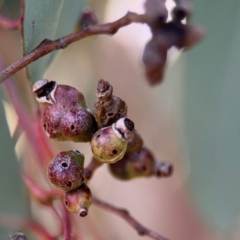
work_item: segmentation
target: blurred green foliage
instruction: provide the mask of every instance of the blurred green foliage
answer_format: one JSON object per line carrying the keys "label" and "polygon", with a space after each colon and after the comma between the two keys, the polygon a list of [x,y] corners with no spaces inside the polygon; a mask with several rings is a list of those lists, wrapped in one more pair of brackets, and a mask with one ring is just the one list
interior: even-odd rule
{"label": "blurred green foliage", "polygon": [[[70,34],[76,25],[77,21],[80,19],[81,13],[86,5],[87,0],[71,0],[73,1],[61,0],[57,1],[53,0],[44,0],[40,1],[30,0],[25,1],[25,10],[23,26],[23,42],[24,56],[30,52],[35,48],[45,39],[55,40],[68,34]],[[56,53],[56,51],[34,62],[28,66],[28,70],[30,79],[34,82],[42,78],[46,70],[50,65]]]}
{"label": "blurred green foliage", "polygon": [[21,1],[19,0],[0,0],[0,4],[1,10],[0,8],[0,13],[3,14],[3,15],[13,19],[18,19],[20,15],[20,11]]}
{"label": "blurred green foliage", "polygon": [[240,22],[240,3],[238,0],[226,1],[222,0],[216,1],[204,1],[194,1],[194,22],[199,23],[204,26],[207,33],[203,42],[184,56],[187,68],[185,81],[183,86],[185,102],[183,117],[187,136],[187,140],[190,160],[190,175],[189,182],[195,201],[201,212],[205,216],[209,223],[219,228],[231,232],[234,222],[239,215],[240,205],[240,191],[239,187],[240,179],[240,113],[239,109],[240,97],[240,69],[239,65],[240,61],[240,32],[239,28]]}
{"label": "blurred green foliage", "polygon": [[[11,139],[10,135],[7,121],[5,115],[5,111],[2,102],[0,100],[0,147],[2,167],[0,169],[0,177],[1,175],[0,184],[0,220],[6,215],[14,216],[23,217],[27,214],[27,207],[24,203],[24,197],[22,183],[20,175],[19,163],[16,156],[15,151],[15,142]],[[0,3],[0,13],[10,18],[15,19],[19,18],[20,12],[20,1],[12,0],[2,0]],[[1,223],[0,228],[0,239],[8,239],[9,234],[14,230]],[[0,86],[0,94],[1,100],[5,100],[3,86]]]}
{"label": "blurred green foliage", "polygon": [[[2,165],[0,168],[0,174],[1,178],[0,185],[0,219],[5,215],[24,217],[26,214],[26,205],[24,205],[24,200],[22,182],[20,175],[20,169],[19,163],[15,154],[15,145],[14,141],[10,137],[8,125],[6,120],[3,105],[1,100],[0,103],[0,143],[1,161]],[[0,239],[7,239],[8,234],[13,230],[3,225],[0,225]],[[0,94],[1,98],[3,98],[3,90],[1,85]]]}

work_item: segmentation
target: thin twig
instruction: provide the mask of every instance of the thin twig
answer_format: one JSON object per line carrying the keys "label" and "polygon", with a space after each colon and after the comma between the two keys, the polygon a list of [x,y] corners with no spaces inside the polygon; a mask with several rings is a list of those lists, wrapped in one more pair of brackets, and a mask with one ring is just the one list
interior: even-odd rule
{"label": "thin twig", "polygon": [[103,165],[93,157],[92,158],[92,159],[88,166],[84,169],[84,177],[85,181],[84,182],[86,183],[92,178],[93,174],[96,170],[97,169],[101,166]]}
{"label": "thin twig", "polygon": [[47,190],[41,187],[27,174],[23,172],[22,173],[22,178],[25,185],[29,191],[29,192],[35,199],[38,202],[43,205],[53,207],[53,201],[56,199],[62,198],[63,192],[57,189],[49,190]]}
{"label": "thin twig", "polygon": [[38,47],[37,47],[31,52],[13,64],[8,67],[0,73],[0,83],[1,83],[12,75],[25,67],[29,64],[43,56],[44,56],[56,50],[63,49],[67,47],[70,44],[82,39],[93,35],[104,34],[108,34],[112,35],[116,33],[120,28],[128,25],[132,23],[146,23],[145,15],[140,15],[132,12],[128,12],[127,14],[118,20],[111,23],[103,24],[99,25],[89,26],[88,27],[76,32],[66,36],[58,39],[54,41],[47,39],[43,40]]}
{"label": "thin twig", "polygon": [[9,228],[22,229],[33,232],[36,235],[40,237],[40,239],[51,240],[57,240],[55,237],[51,236],[45,228],[37,222],[33,220],[29,219],[22,218],[10,216],[8,215],[0,215],[0,224],[1,226],[5,226]]}
{"label": "thin twig", "polygon": [[62,236],[63,232],[63,225],[62,218],[58,212],[55,206],[53,205],[51,206],[49,206],[49,207],[52,212],[56,217],[59,223],[59,231],[56,235],[55,237],[57,238],[61,236]]}
{"label": "thin twig", "polygon": [[[41,130],[40,122],[39,118],[35,120],[34,124],[31,122],[33,121],[32,117],[27,110],[19,94],[19,91],[16,85],[14,80],[13,80],[6,82],[3,86],[9,99],[13,105],[16,112],[19,118],[19,123],[21,126],[26,132],[27,137],[31,146],[35,150],[39,164],[44,171],[45,172],[46,167],[50,159],[54,156],[50,147],[46,140],[46,138],[44,135],[43,130]],[[1,58],[0,59],[0,69],[3,69],[3,65]]]}
{"label": "thin twig", "polygon": [[71,237],[71,221],[69,212],[66,208],[63,202],[62,204],[62,214],[63,228],[64,240],[69,240],[73,239]]}
{"label": "thin twig", "polygon": [[55,206],[54,205],[53,201],[56,199],[61,198],[63,194],[63,192],[57,189],[50,190],[46,190],[41,187],[27,174],[23,172],[22,173],[22,178],[24,183],[32,197],[34,197],[36,201],[42,205],[43,205],[50,208],[51,210],[55,215],[59,222],[59,228],[60,230],[56,237],[61,236],[63,232],[63,228],[62,219]]}
{"label": "thin twig", "polygon": [[153,239],[158,240],[167,240],[167,239],[155,232],[145,227],[132,217],[127,210],[120,208],[114,206],[99,199],[95,197],[93,197],[93,203],[105,210],[106,210],[115,214],[122,218],[133,227],[137,231],[139,235],[144,235],[148,236]]}

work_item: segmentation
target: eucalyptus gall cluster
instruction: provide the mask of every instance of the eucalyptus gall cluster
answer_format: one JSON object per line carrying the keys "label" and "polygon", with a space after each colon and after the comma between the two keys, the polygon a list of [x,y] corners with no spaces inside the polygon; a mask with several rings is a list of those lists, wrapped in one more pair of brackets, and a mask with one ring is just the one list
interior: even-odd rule
{"label": "eucalyptus gall cluster", "polygon": [[121,99],[113,95],[113,88],[108,82],[101,79],[98,83],[96,93],[97,98],[94,105],[92,113],[87,107],[83,93],[71,86],[58,84],[57,82],[43,79],[34,84],[33,89],[37,100],[41,106],[41,110],[42,126],[48,137],[60,141],[89,142],[92,149],[93,159],[89,166],[84,169],[84,155],[78,150],[63,151],[56,155],[51,161],[48,166],[47,173],[50,183],[55,187],[65,192],[64,195],[64,203],[68,210],[78,214],[83,217],[87,215],[90,206],[92,202],[92,195],[90,190],[86,183],[90,178],[93,171],[104,163],[108,163],[110,173],[119,180],[128,180],[140,177],[147,177],[151,176],[166,177],[170,176],[172,172],[172,164],[165,162],[160,162],[156,160],[148,149],[143,146],[143,141],[140,135],[135,128],[134,122],[127,117],[127,104]]}

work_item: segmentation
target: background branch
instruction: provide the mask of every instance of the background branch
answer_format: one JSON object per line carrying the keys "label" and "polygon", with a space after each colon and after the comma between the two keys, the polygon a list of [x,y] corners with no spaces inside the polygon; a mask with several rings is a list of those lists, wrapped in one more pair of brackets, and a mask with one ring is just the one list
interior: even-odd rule
{"label": "background branch", "polygon": [[1,83],[8,78],[34,61],[35,61],[41,57],[46,55],[56,50],[66,48],[70,44],[89,36],[101,34],[109,34],[113,35],[122,27],[126,26],[132,23],[146,23],[145,15],[140,15],[132,12],[128,12],[127,14],[118,20],[111,23],[104,24],[91,26],[86,27],[81,30],[66,36],[58,39],[54,41],[47,39],[43,40],[38,47],[28,54],[13,64],[8,67],[0,73],[0,83]]}
{"label": "background branch", "polygon": [[16,29],[20,28],[21,22],[21,18],[16,20],[9,19],[2,16],[0,16],[0,27],[3,28],[12,30],[16,30]]}
{"label": "background branch", "polygon": [[50,235],[50,233],[41,225],[35,221],[31,219],[19,218],[15,216],[1,215],[0,216],[0,225],[3,226],[11,227],[13,229],[25,229],[32,232],[33,233],[38,236],[39,236],[40,239],[51,240],[56,240],[58,239]]}
{"label": "background branch", "polygon": [[[45,172],[46,167],[49,162],[49,161],[54,155],[51,148],[47,142],[45,134],[42,129],[40,120],[35,116],[31,116],[24,105],[17,87],[14,83],[14,79],[10,80],[12,81],[5,82],[3,86],[8,98],[14,107],[19,118],[19,124],[24,131],[25,131],[27,136],[29,140],[29,143],[34,150],[36,154],[39,165],[44,171]],[[0,69],[3,69],[3,64],[0,57]],[[35,119],[34,124],[33,123],[33,119],[34,121]],[[25,117],[28,116],[27,118]]]}
{"label": "background branch", "polygon": [[99,199],[95,197],[93,197],[93,203],[99,207],[105,210],[113,213],[117,215],[122,218],[133,227],[137,231],[139,235],[146,235],[153,239],[158,240],[169,240],[167,239],[155,232],[145,227],[132,217],[127,210],[120,208],[114,206]]}
{"label": "background branch", "polygon": [[71,223],[70,214],[68,210],[66,208],[63,202],[62,205],[62,214],[63,228],[64,240],[71,240]]}

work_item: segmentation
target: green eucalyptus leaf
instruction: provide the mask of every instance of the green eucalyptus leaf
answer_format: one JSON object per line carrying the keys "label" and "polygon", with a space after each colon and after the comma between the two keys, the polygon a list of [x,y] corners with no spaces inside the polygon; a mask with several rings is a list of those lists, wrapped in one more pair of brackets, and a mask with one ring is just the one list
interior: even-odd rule
{"label": "green eucalyptus leaf", "polygon": [[[8,128],[8,124],[6,120],[4,109],[1,98],[0,103],[0,148],[1,156],[0,179],[0,190],[1,194],[0,201],[0,239],[8,239],[7,237],[12,230],[11,225],[7,226],[2,219],[6,216],[20,217],[26,216],[27,210],[24,204],[24,195],[21,177],[20,176],[20,166],[16,155],[14,150],[15,146],[15,142],[11,139]],[[0,94],[2,99],[3,93],[2,88],[0,88]]]}
{"label": "green eucalyptus leaf", "polygon": [[[25,5],[23,27],[23,51],[24,55],[28,54],[34,49],[45,39],[55,40],[71,33],[80,17],[84,7],[86,6],[87,0],[36,0],[26,0]],[[34,82],[42,78],[46,70],[50,65],[53,59],[57,52],[54,52],[47,55],[32,63],[28,67],[28,71],[30,80]]]}
{"label": "green eucalyptus leaf", "polygon": [[215,1],[204,1],[195,1],[195,22],[201,23],[206,29],[206,36],[202,43],[184,56],[187,64],[187,69],[184,88],[185,96],[185,104],[184,115],[190,161],[190,173],[189,184],[195,200],[201,212],[209,223],[227,232],[231,231],[240,212],[240,112],[239,108],[240,98],[240,49],[239,45],[240,41],[240,0],[227,1],[223,0]]}
{"label": "green eucalyptus leaf", "polygon": [[11,19],[19,19],[20,15],[21,3],[21,1],[11,0],[0,0],[0,13],[1,15]]}

